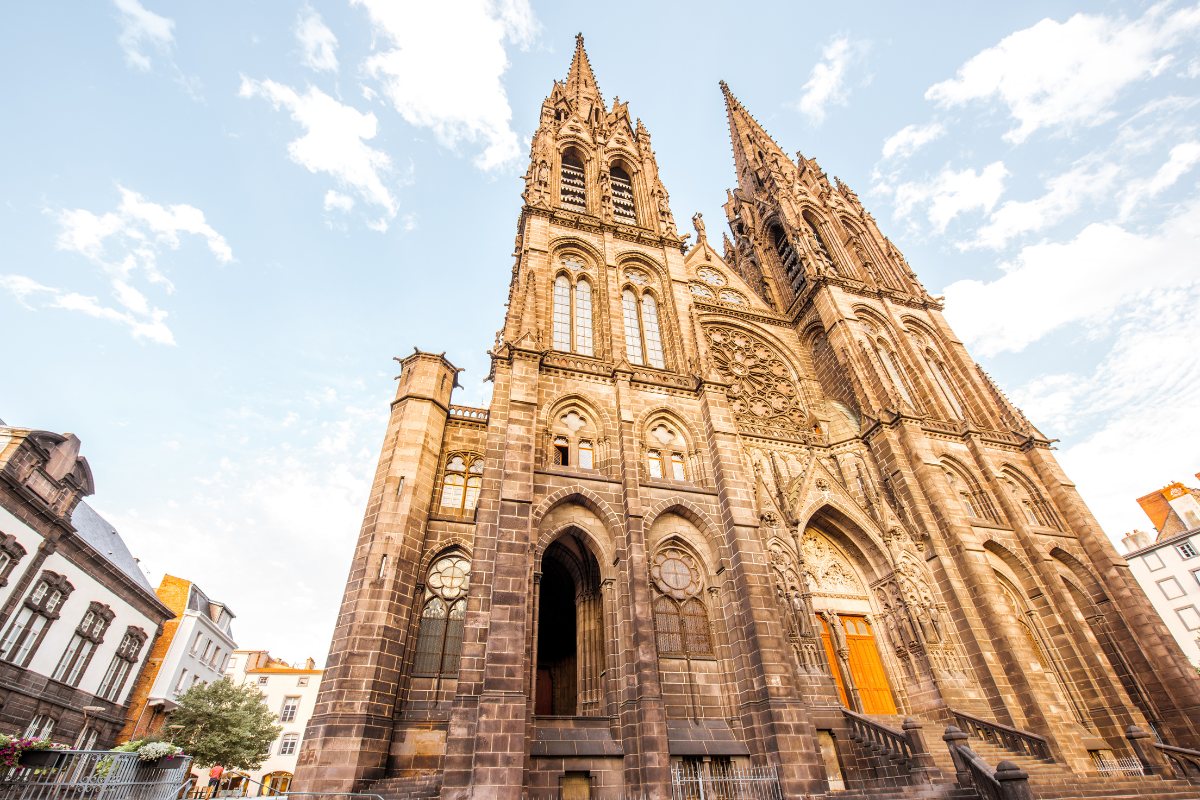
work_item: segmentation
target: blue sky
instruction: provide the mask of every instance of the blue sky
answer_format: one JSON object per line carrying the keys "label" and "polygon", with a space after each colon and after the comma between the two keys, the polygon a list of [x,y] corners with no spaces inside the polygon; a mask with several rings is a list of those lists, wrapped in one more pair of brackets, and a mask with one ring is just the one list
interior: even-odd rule
{"label": "blue sky", "polygon": [[0,388],[0,416],[10,424],[79,434],[97,481],[93,504],[118,527],[155,581],[164,571],[192,579],[237,611],[237,641],[291,659],[324,658],[394,388],[395,362],[414,347],[442,352],[466,371],[457,403],[486,404],[486,351],[502,321],[528,141],[553,80],[565,77],[576,32],[582,31],[605,100],[619,96],[649,128],[677,220],[703,211],[711,233],[724,228],[721,204],[735,177],[718,81],[723,78],[788,153],[800,150],[854,188],[933,294],[947,296],[947,315],[974,355],[1045,434],[1062,440],[1058,456],[1111,536],[1148,525],[1133,498],[1200,470],[1200,393],[1200,191],[1200,5],[1122,3],[758,4],[752,14],[721,4],[450,2],[183,3],[171,0],[116,0],[110,3],[12,5],[0,35],[3,168],[0,172],[0,331],[9,343]]}

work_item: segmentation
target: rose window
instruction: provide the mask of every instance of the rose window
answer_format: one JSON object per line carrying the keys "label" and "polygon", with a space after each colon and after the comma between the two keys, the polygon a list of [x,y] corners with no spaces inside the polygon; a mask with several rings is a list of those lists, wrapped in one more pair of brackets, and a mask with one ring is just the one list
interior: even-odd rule
{"label": "rose window", "polygon": [[721,327],[713,327],[704,329],[713,363],[718,371],[730,384],[726,394],[736,415],[741,419],[767,425],[790,427],[802,427],[805,421],[805,415],[800,405],[799,394],[786,363],[766,344],[740,331]]}
{"label": "rose window", "polygon": [[668,549],[658,553],[653,560],[651,568],[651,576],[660,592],[679,600],[683,600],[695,595],[701,590],[701,576],[692,556],[682,550]]}
{"label": "rose window", "polygon": [[428,576],[427,586],[430,591],[446,600],[453,600],[466,594],[469,587],[470,561],[460,556],[450,556],[441,559],[435,563]]}

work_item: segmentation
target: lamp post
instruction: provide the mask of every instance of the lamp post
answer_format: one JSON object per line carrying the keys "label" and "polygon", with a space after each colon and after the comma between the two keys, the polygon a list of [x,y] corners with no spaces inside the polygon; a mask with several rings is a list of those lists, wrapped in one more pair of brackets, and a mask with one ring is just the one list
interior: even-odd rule
{"label": "lamp post", "polygon": [[82,709],[84,715],[83,724],[72,748],[79,751],[86,737],[88,730],[88,722],[91,715],[96,713],[105,711],[106,707],[96,706],[84,706]]}

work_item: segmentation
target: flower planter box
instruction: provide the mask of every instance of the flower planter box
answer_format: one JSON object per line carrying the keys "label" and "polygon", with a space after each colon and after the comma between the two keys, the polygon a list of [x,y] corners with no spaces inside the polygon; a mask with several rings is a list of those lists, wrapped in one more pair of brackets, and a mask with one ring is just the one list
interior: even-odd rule
{"label": "flower planter box", "polygon": [[150,768],[157,769],[172,769],[180,767],[183,763],[185,757],[181,755],[175,755],[171,756],[163,756],[147,763]]}
{"label": "flower planter box", "polygon": [[53,767],[57,765],[60,755],[57,751],[48,750],[27,750],[22,753],[19,759],[19,764],[23,767]]}

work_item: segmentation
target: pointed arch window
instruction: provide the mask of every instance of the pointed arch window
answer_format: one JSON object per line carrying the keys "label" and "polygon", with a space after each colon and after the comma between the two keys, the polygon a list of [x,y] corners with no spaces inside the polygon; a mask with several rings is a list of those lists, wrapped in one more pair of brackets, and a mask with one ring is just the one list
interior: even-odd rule
{"label": "pointed arch window", "polygon": [[571,280],[566,273],[560,273],[555,280],[553,294],[553,326],[552,343],[553,349],[565,352],[574,352],[588,356],[594,355],[593,339],[592,289],[587,277],[580,277],[572,292]]}
{"label": "pointed arch window", "polygon": [[820,225],[806,214],[803,217],[804,223],[813,237],[816,247],[818,257],[822,259],[827,266],[837,274],[837,271],[829,250],[821,234]]}
{"label": "pointed arch window", "polygon": [[571,348],[571,295],[570,282],[566,274],[559,274],[555,281],[554,292],[553,330],[553,347],[557,350],[570,352]]}
{"label": "pointed arch window", "polygon": [[954,413],[960,420],[965,418],[963,411],[949,383],[943,364],[931,353],[927,351],[926,356],[926,362],[943,397]]}
{"label": "pointed arch window", "polygon": [[897,391],[908,405],[915,407],[894,357],[892,350],[885,344],[876,342],[875,347],[876,354]]}
{"label": "pointed arch window", "polygon": [[805,279],[802,264],[791,242],[781,226],[777,224],[771,226],[770,231],[772,242],[785,276],[791,285],[794,293],[798,293],[804,287]]}
{"label": "pointed arch window", "polygon": [[711,657],[714,653],[706,606],[695,596],[701,589],[701,576],[694,558],[680,549],[671,548],[659,552],[652,561],[651,574],[656,590],[653,608],[657,650],[660,656]]}
{"label": "pointed arch window", "polygon": [[426,582],[425,603],[421,610],[418,637],[413,669],[415,674],[453,676],[458,673],[466,610],[466,596],[469,588],[470,562],[459,554],[439,558],[431,567]]}
{"label": "pointed arch window", "polygon": [[563,207],[572,210],[586,213],[587,209],[585,175],[583,163],[574,147],[563,152],[560,173],[560,202]]}
{"label": "pointed arch window", "polygon": [[653,296],[648,292],[643,295],[642,302],[642,313],[644,328],[647,360],[650,366],[660,369],[664,368],[663,354],[657,309],[657,304]]}
{"label": "pointed arch window", "polygon": [[614,165],[610,170],[612,191],[613,209],[614,216],[619,220],[633,224],[637,224],[637,219],[632,182],[630,176],[622,167]]}
{"label": "pointed arch window", "polygon": [[474,511],[480,490],[484,463],[482,458],[461,454],[455,454],[450,457],[446,464],[441,500],[441,513],[458,514],[466,514]]}
{"label": "pointed arch window", "polygon": [[665,365],[657,301],[650,292],[645,292],[640,301],[632,288],[626,288],[622,294],[622,302],[626,344],[626,355],[631,364],[646,365],[659,369],[665,369]]}
{"label": "pointed arch window", "polygon": [[630,364],[643,365],[643,354],[641,340],[641,330],[638,309],[638,301],[632,290],[626,288],[622,294],[622,300],[626,347],[626,354]]}

